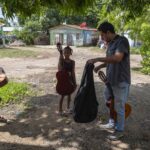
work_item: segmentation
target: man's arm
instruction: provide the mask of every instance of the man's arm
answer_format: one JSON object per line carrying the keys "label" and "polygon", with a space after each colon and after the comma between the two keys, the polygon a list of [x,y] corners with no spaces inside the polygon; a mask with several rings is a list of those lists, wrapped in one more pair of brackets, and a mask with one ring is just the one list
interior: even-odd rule
{"label": "man's arm", "polygon": [[88,60],[88,63],[92,63],[103,62],[107,64],[108,62],[108,64],[111,63],[118,63],[123,59],[124,55],[125,54],[121,52],[117,52],[113,55],[108,57],[101,57],[93,59]]}

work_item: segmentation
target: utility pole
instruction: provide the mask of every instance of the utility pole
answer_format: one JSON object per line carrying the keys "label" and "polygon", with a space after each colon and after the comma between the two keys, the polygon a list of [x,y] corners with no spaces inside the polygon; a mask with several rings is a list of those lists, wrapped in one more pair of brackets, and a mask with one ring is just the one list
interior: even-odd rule
{"label": "utility pole", "polygon": [[[4,23],[0,23],[0,27],[1,35],[0,35],[2,39],[2,44],[3,42],[2,46],[5,47],[5,38],[3,30],[3,26],[6,25]],[[4,19],[4,14],[3,16],[1,5],[0,7],[0,19]]]}
{"label": "utility pole", "polygon": [[5,24],[1,24],[0,26],[1,34],[2,42],[2,46],[5,47],[5,36],[3,30],[3,26],[5,26]]}

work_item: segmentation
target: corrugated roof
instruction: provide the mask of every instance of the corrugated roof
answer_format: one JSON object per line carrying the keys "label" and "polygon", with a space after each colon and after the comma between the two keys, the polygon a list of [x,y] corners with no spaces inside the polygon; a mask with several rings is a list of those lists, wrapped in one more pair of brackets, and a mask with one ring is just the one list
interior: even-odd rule
{"label": "corrugated roof", "polygon": [[65,26],[63,27],[68,27],[81,30],[86,30],[97,31],[97,29],[95,28],[81,27],[77,25],[72,25],[66,24],[62,24],[60,25],[59,25],[55,27],[50,28],[50,30],[53,29],[59,28]]}

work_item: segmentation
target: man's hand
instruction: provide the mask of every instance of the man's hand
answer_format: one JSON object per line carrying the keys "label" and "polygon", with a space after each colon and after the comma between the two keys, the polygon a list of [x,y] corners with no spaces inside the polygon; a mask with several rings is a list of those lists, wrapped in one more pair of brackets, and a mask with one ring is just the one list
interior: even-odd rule
{"label": "man's hand", "polygon": [[100,69],[105,68],[107,64],[106,63],[102,63],[104,64],[101,64],[97,66],[94,68],[94,72],[97,73]]}
{"label": "man's hand", "polygon": [[96,73],[102,68],[99,64],[99,66],[96,66],[94,69],[95,74]]}
{"label": "man's hand", "polygon": [[97,60],[95,59],[90,59],[86,62],[89,64],[93,64],[97,62]]}
{"label": "man's hand", "polygon": [[62,53],[62,44],[58,42],[57,44],[57,48],[61,55]]}

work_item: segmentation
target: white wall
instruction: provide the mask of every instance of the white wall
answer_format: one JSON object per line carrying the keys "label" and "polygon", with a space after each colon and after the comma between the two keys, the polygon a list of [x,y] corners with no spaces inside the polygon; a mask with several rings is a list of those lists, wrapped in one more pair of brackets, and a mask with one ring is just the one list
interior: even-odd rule
{"label": "white wall", "polygon": [[128,39],[130,47],[133,47],[134,45],[134,41],[129,37],[128,33],[124,33],[124,36]]}

